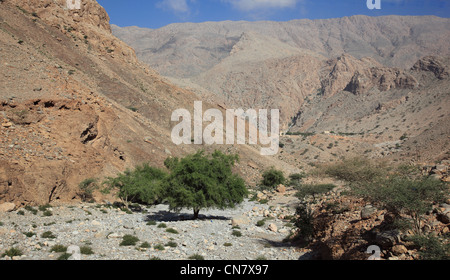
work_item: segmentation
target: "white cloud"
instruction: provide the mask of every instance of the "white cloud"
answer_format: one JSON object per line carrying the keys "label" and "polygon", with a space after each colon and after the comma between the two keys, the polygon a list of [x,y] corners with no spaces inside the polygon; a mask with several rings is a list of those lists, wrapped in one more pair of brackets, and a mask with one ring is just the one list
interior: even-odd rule
{"label": "white cloud", "polygon": [[295,7],[297,3],[301,1],[302,0],[222,0],[225,2],[231,3],[234,7],[240,10],[244,11],[248,11],[266,9],[270,8],[274,9],[279,8],[291,8]]}
{"label": "white cloud", "polygon": [[176,13],[181,13],[185,14],[190,12],[189,5],[188,6],[187,0],[164,0],[162,1],[157,3],[156,6],[159,8],[172,11]]}

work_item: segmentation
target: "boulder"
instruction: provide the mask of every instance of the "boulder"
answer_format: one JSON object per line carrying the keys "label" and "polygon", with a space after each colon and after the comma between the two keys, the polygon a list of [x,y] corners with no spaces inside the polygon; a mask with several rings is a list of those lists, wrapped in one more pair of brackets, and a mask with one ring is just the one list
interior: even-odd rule
{"label": "boulder", "polygon": [[374,206],[370,205],[366,205],[361,211],[361,219],[366,220],[372,217],[378,210]]}
{"label": "boulder", "polygon": [[247,217],[243,216],[235,216],[237,217],[233,217],[231,221],[233,227],[234,226],[238,226],[245,225],[250,223],[250,221]]}
{"label": "boulder", "polygon": [[405,254],[409,251],[408,250],[404,245],[399,245],[401,244],[393,246],[391,250],[392,252],[395,256],[399,256],[403,254]]}
{"label": "boulder", "polygon": [[283,185],[281,184],[277,186],[276,191],[281,194],[284,194],[286,191],[286,187]]}
{"label": "boulder", "polygon": [[271,223],[268,227],[269,230],[273,232],[277,232],[278,230],[277,226],[275,224]]}
{"label": "boulder", "polygon": [[442,213],[438,214],[437,219],[441,222],[445,224],[450,224],[450,212],[446,213]]}
{"label": "boulder", "polygon": [[6,202],[7,203],[0,204],[0,212],[10,212],[14,210],[16,206],[14,203]]}
{"label": "boulder", "polygon": [[400,240],[399,232],[394,230],[392,231],[388,231],[377,233],[376,237],[376,241],[377,245],[378,245],[384,249],[391,248]]}

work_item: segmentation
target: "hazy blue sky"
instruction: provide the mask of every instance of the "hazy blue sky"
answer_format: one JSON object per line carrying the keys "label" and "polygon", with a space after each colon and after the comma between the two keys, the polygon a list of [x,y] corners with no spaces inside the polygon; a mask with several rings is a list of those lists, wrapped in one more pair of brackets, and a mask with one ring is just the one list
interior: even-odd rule
{"label": "hazy blue sky", "polygon": [[194,22],[236,20],[264,20],[285,21],[304,18],[313,19],[333,18],[360,14],[373,16],[388,15],[434,15],[442,17],[450,17],[450,0],[381,0],[381,10],[368,10],[366,0],[97,0],[110,15],[111,23],[121,26],[136,26],[152,28],[158,28],[176,22]]}

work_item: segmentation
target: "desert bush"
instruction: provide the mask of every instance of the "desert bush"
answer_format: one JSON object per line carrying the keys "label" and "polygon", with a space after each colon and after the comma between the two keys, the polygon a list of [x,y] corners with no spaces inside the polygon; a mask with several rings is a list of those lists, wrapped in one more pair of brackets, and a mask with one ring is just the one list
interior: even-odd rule
{"label": "desert bush", "polygon": [[80,253],[84,255],[90,255],[94,254],[94,252],[92,248],[88,246],[83,246],[81,247],[80,248]]}
{"label": "desert bush", "polygon": [[11,248],[5,251],[1,256],[2,257],[3,257],[7,256],[13,258],[11,257],[19,256],[23,255],[23,252],[19,249],[14,247],[12,248]]}
{"label": "desert bush", "polygon": [[203,256],[198,254],[193,254],[195,255],[192,255],[187,259],[192,260],[204,260],[204,257]]}
{"label": "desert bush", "polygon": [[51,231],[47,231],[41,234],[42,239],[43,238],[51,239],[55,239],[56,237]]}
{"label": "desert bush", "polygon": [[297,191],[296,195],[300,200],[304,200],[306,197],[311,196],[315,201],[317,197],[317,196],[321,194],[324,194],[330,191],[336,187],[334,184],[303,184],[298,187],[297,186]]}
{"label": "desert bush", "polygon": [[406,214],[412,221],[414,229],[417,234],[421,234],[421,227],[423,218],[426,213],[431,210],[433,203],[445,201],[448,196],[448,184],[431,178],[424,177],[420,179],[412,180],[404,177],[396,176],[380,179],[362,186],[353,186],[352,192],[357,195],[361,196],[372,203],[377,204],[382,206],[392,213],[399,217],[402,214]]}
{"label": "desert bush", "polygon": [[131,235],[128,234],[123,236],[122,241],[119,245],[122,246],[132,246],[136,245],[136,244],[139,240],[138,238],[132,235]]}
{"label": "desert bush", "polygon": [[304,174],[299,173],[295,173],[290,175],[289,176],[289,185],[294,187],[298,187],[301,183],[302,179],[306,177],[306,175]]}
{"label": "desert bush", "polygon": [[67,247],[62,245],[55,245],[51,248],[50,252],[62,253],[67,251]]}
{"label": "desert bush", "polygon": [[280,184],[284,184],[286,180],[284,175],[282,171],[278,170],[277,170],[273,167],[270,168],[270,169],[263,172],[262,176],[261,187],[264,189],[272,189],[276,187],[276,186]]}
{"label": "desert bush", "polygon": [[298,229],[300,239],[301,237],[304,241],[308,242],[312,239],[315,233],[315,229],[313,221],[314,221],[313,214],[311,209],[308,205],[304,204],[300,204],[297,208],[296,211],[297,216],[298,214],[298,219],[295,221],[295,225]]}
{"label": "desert bush", "polygon": [[370,182],[372,182],[378,178],[382,177],[387,174],[387,168],[380,164],[376,164],[368,159],[362,158],[353,158],[351,159],[346,159],[341,162],[333,164],[328,166],[322,167],[325,174],[335,178],[341,180],[345,181],[351,184],[356,184],[361,185]]}
{"label": "desert bush", "polygon": [[83,202],[90,201],[93,199],[93,194],[96,189],[98,189],[98,187],[97,180],[93,178],[89,178],[82,181],[79,185],[79,190],[77,193],[77,194],[81,199]]}
{"label": "desert bush", "polygon": [[419,253],[420,259],[425,260],[450,260],[450,243],[447,237],[446,240],[441,240],[437,237],[429,235],[415,235],[408,238],[408,240],[413,242],[415,246],[419,249]]}

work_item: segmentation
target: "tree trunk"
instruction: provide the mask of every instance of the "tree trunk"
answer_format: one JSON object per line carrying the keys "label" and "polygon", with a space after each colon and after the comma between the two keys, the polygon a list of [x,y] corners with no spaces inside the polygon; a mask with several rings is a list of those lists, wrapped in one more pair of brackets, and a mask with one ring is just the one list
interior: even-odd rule
{"label": "tree trunk", "polygon": [[194,209],[194,220],[198,219],[199,215],[199,213],[200,209]]}

